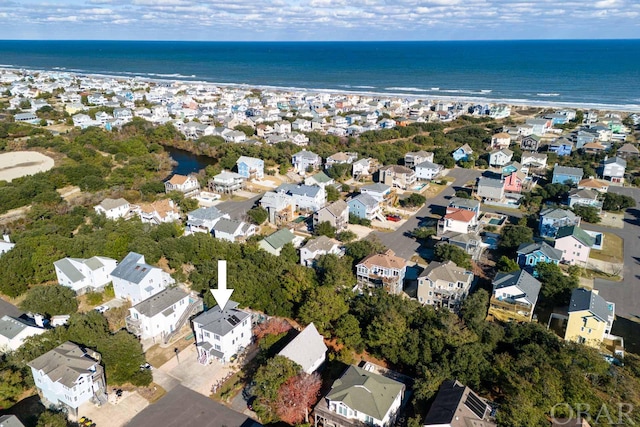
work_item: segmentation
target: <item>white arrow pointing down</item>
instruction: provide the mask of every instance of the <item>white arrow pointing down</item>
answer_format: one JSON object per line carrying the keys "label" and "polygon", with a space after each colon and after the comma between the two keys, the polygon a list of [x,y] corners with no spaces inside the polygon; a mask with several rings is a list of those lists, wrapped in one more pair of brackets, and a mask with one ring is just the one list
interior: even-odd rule
{"label": "white arrow pointing down", "polygon": [[218,289],[211,289],[211,293],[222,311],[223,311],[231,296],[233,292],[233,289],[227,289],[227,265],[226,260],[218,260]]}

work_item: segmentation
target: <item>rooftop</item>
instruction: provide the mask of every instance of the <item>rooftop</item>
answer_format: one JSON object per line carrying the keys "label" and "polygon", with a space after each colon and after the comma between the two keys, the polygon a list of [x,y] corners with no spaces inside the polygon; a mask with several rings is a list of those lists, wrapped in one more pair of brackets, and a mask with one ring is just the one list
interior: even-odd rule
{"label": "rooftop", "polygon": [[147,317],[153,317],[169,308],[181,300],[188,296],[188,294],[179,288],[170,288],[162,291],[157,294],[152,296],[132,307],[141,314]]}
{"label": "rooftop", "polygon": [[603,298],[596,292],[582,288],[573,289],[568,311],[569,313],[588,310],[602,321],[607,322],[609,316],[613,314],[609,307],[610,306],[604,298]]}
{"label": "rooftop", "polygon": [[28,363],[29,366],[38,371],[42,371],[46,375],[54,382],[58,382],[70,388],[74,386],[79,376],[85,374],[92,374],[94,366],[99,362],[89,356],[82,347],[68,341]]}
{"label": "rooftop", "polygon": [[229,299],[223,311],[218,304],[217,305],[193,319],[193,323],[198,323],[205,330],[216,334],[222,336],[226,335],[240,323],[251,316],[250,314],[237,308],[238,303]]}
{"label": "rooftop", "polygon": [[520,297],[526,299],[532,306],[536,304],[541,287],[541,283],[530,274],[524,270],[518,270],[518,271],[507,273],[498,273],[493,281],[493,288],[494,292],[499,289],[515,286],[523,293]]}

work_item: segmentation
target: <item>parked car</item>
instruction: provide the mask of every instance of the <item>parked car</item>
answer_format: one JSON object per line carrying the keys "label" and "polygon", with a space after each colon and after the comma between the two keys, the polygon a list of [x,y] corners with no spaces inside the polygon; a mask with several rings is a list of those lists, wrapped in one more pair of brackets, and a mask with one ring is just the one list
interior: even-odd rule
{"label": "parked car", "polygon": [[100,313],[104,313],[109,310],[110,307],[105,305],[100,305],[95,308],[95,311],[98,311]]}
{"label": "parked car", "polygon": [[397,222],[401,221],[402,219],[399,215],[391,214],[389,215],[387,215],[386,218],[388,221]]}

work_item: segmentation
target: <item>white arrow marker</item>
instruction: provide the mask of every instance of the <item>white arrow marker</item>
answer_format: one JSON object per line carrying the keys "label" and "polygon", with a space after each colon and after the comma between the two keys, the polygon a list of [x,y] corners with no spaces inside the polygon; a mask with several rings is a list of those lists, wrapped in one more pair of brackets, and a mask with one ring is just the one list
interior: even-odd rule
{"label": "white arrow marker", "polygon": [[219,306],[223,311],[233,292],[233,289],[227,289],[227,267],[226,260],[218,260],[218,289],[211,289],[211,293]]}

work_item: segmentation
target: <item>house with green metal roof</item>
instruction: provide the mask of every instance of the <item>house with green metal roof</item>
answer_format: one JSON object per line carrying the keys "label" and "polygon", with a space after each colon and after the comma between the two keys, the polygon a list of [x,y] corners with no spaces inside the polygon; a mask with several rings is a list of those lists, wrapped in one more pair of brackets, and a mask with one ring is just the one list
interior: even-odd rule
{"label": "house with green metal roof", "polygon": [[562,251],[562,262],[574,265],[585,265],[589,257],[591,249],[595,242],[595,238],[578,226],[566,226],[558,229],[555,242],[553,247]]}
{"label": "house with green metal roof", "polygon": [[300,245],[304,239],[302,237],[294,235],[289,229],[283,228],[273,233],[262,240],[257,244],[260,248],[274,255],[279,256],[282,249],[287,243],[292,243],[296,247],[300,246]]}
{"label": "house with green metal roof", "polygon": [[325,427],[352,427],[368,425],[386,427],[393,426],[401,406],[405,388],[404,384],[395,380],[355,366],[349,366],[342,376],[334,382],[330,390],[314,409],[316,427],[321,424]]}

